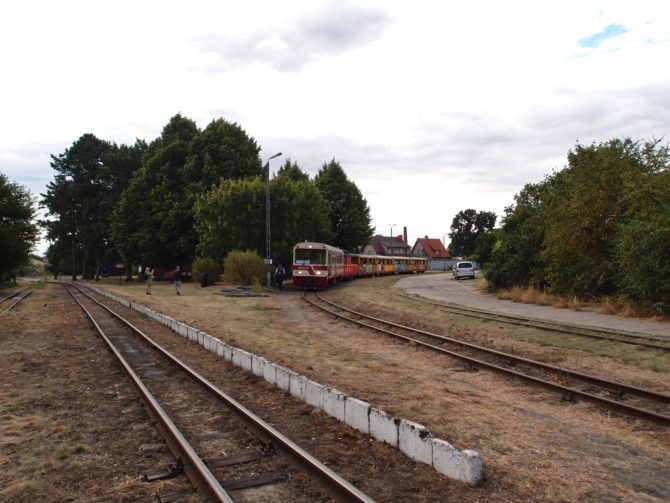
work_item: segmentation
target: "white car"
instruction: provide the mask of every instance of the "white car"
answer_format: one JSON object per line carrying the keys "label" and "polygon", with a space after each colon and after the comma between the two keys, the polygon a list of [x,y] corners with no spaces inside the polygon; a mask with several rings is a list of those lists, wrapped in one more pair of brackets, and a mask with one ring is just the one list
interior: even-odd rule
{"label": "white car", "polygon": [[470,278],[475,279],[475,270],[472,262],[462,261],[464,262],[459,262],[454,266],[452,270],[453,278],[457,280],[464,278]]}

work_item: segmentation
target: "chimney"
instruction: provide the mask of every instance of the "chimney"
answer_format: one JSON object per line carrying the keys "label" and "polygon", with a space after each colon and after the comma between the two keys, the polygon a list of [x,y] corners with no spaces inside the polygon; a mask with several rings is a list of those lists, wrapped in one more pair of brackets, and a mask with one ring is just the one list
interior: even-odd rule
{"label": "chimney", "polygon": [[405,225],[403,228],[403,240],[404,244],[408,244],[407,241],[407,228]]}

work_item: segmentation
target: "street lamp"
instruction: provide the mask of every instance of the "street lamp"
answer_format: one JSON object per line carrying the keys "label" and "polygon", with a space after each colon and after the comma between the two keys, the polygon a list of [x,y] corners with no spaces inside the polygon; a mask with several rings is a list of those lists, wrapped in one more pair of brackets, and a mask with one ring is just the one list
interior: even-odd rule
{"label": "street lamp", "polygon": [[264,170],[266,181],[266,256],[265,261],[267,269],[266,281],[266,285],[269,290],[271,287],[271,262],[272,262],[270,253],[271,249],[270,244],[270,191],[270,180],[269,161],[283,154],[280,152],[268,158],[264,166]]}
{"label": "street lamp", "polygon": [[396,224],[389,224],[390,228],[390,236],[391,240],[389,244],[389,252],[392,256],[393,252],[393,232],[392,228],[396,226]]}

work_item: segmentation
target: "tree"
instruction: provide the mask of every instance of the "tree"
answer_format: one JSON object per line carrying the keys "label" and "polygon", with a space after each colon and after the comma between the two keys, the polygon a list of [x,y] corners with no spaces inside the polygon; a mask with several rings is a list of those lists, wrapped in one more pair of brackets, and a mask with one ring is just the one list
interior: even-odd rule
{"label": "tree", "polygon": [[450,238],[449,251],[452,256],[471,256],[475,253],[477,239],[480,234],[486,234],[491,232],[494,228],[497,217],[495,213],[486,211],[478,212],[473,209],[465,209],[456,214],[452,221],[451,227]]}
{"label": "tree", "polygon": [[325,200],[333,234],[333,240],[332,244],[344,249],[354,251],[360,248],[370,241],[374,230],[370,225],[371,221],[369,207],[355,183],[349,180],[339,163],[333,159],[328,163],[324,163],[313,181]]}
{"label": "tree", "polygon": [[[92,262],[99,263],[100,254],[104,251],[108,216],[104,211],[104,204],[99,204],[106,199],[106,194],[110,189],[109,179],[103,167],[103,157],[111,152],[113,145],[90,134],[84,134],[68,149],[57,157],[52,155],[51,167],[57,172],[53,182],[48,183],[46,194],[42,194],[42,203],[48,210],[47,215],[53,218],[41,222],[47,230],[47,238],[51,240],[66,240],[76,244],[72,247],[73,260],[76,254],[80,262],[83,277],[90,277],[93,271]],[[72,276],[76,280],[76,270],[72,270]]]}
{"label": "tree", "polygon": [[621,222],[617,225],[614,243],[614,257],[616,282],[621,291],[642,304],[654,306],[658,312],[670,315],[670,153],[667,146],[659,146],[658,142],[646,142],[642,150],[645,162],[646,172],[638,178],[625,180],[624,205],[626,209]]}
{"label": "tree", "polygon": [[[142,166],[123,195],[120,203],[114,213],[114,237],[126,262],[149,263],[159,268],[170,267],[175,264],[191,263],[195,257],[198,238],[194,223],[194,205],[198,196],[207,192],[222,179],[254,178],[262,173],[261,161],[258,155],[259,147],[239,126],[220,119],[213,121],[201,133],[193,121],[177,114],[165,126],[160,137],[150,144],[143,159]],[[142,215],[143,221],[137,223],[137,215]]]}
{"label": "tree", "polygon": [[637,181],[641,179],[646,168],[637,143],[629,139],[617,140],[586,146],[578,145],[568,153],[568,167],[554,175],[551,190],[546,199],[545,218],[546,231],[543,254],[546,265],[547,279],[552,292],[563,295],[603,295],[616,293],[616,275],[613,258],[616,230],[625,212],[625,180]]}
{"label": "tree", "polygon": [[516,204],[505,208],[505,214],[489,259],[484,270],[489,289],[494,290],[511,288],[515,286],[535,286],[543,288],[545,284],[545,268],[541,253],[545,237],[544,202],[550,189],[551,179],[547,179],[543,183],[526,185],[519,194],[514,196]]}
{"label": "tree", "polygon": [[0,173],[0,280],[10,275],[15,276],[19,267],[25,264],[29,259],[30,252],[39,237],[38,228],[34,221],[35,213],[35,205],[31,194],[26,188],[19,184],[11,182],[4,174]]}
{"label": "tree", "polygon": [[309,181],[309,175],[301,170],[297,162],[293,162],[289,157],[285,162],[279,170],[278,169],[277,176],[280,177],[286,177],[296,182],[301,181]]}
{"label": "tree", "polygon": [[[198,197],[195,207],[195,225],[199,239],[198,252],[203,256],[208,256],[220,261],[232,250],[252,250],[265,257],[265,183],[260,177],[252,180],[222,180],[219,185],[209,192]],[[290,263],[292,259],[292,248],[296,242],[304,240],[329,240],[331,236],[325,201],[312,181],[302,179],[295,181],[284,172],[271,180],[271,253],[275,263]]]}

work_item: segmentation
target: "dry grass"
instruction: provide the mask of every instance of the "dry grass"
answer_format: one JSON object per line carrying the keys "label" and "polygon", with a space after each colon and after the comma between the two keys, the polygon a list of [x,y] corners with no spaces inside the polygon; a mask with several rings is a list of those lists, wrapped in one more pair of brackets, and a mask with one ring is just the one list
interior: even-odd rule
{"label": "dry grass", "polygon": [[569,298],[553,295],[534,287],[515,287],[508,290],[501,290],[495,293],[496,298],[522,303],[546,306],[551,306],[556,308],[589,311],[632,318],[646,318],[663,319],[664,317],[658,315],[652,308],[639,306],[629,299],[624,297],[608,297],[600,299],[590,300],[579,299],[575,296]]}

